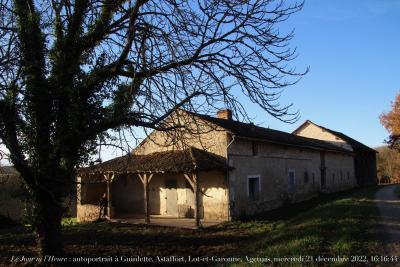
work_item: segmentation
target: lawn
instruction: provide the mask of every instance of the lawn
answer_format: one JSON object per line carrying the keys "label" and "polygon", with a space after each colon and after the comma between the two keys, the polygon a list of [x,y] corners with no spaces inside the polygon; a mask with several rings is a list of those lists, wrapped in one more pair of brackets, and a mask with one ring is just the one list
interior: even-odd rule
{"label": "lawn", "polygon": [[[247,221],[226,223],[212,228],[208,228],[200,231],[140,225],[131,225],[105,222],[80,224],[73,220],[64,220],[63,229],[66,251],[71,257],[122,256],[190,256],[194,260],[204,260],[212,256],[216,256],[215,261],[222,260],[217,257],[232,257],[233,261],[242,260],[239,265],[247,261],[246,256],[256,258],[255,261],[270,259],[281,260],[284,256],[291,257],[308,256],[315,256],[328,257],[358,255],[371,255],[378,252],[378,243],[377,238],[370,230],[375,224],[379,212],[372,201],[374,193],[381,187],[371,187],[333,195],[323,196],[316,200],[309,201],[298,205],[277,210]],[[10,262],[11,255],[28,257],[35,256],[34,239],[28,227],[19,226],[0,229],[0,262],[5,263]],[[302,264],[296,263],[282,263],[283,266],[297,266]]]}

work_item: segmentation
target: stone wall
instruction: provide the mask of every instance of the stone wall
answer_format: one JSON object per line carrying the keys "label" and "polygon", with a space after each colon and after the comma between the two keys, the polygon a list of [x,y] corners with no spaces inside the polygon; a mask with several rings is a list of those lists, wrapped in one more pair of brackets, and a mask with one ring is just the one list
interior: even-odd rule
{"label": "stone wall", "polygon": [[86,204],[80,205],[82,204],[77,204],[77,221],[80,222],[89,222],[94,221],[99,218],[100,210],[98,205]]}
{"label": "stone wall", "polygon": [[147,154],[155,152],[173,150],[177,150],[191,146],[195,147],[199,149],[203,149],[207,151],[221,156],[226,157],[227,135],[226,130],[192,116],[189,117],[185,114],[181,114],[180,120],[184,120],[184,124],[188,125],[186,129],[177,130],[173,132],[167,132],[153,131],[138,147],[134,149],[132,153],[137,154]]}
{"label": "stone wall", "polygon": [[[368,185],[373,185],[377,184],[376,154],[375,151],[367,149],[353,149],[350,144],[346,143],[344,140],[337,136],[312,123],[307,123],[304,127],[297,132],[297,135],[327,141],[339,146],[350,150],[354,152],[354,158],[355,172],[353,175],[357,178],[357,182],[359,186]],[[335,180],[332,176],[330,180]]]}
{"label": "stone wall", "polygon": [[352,155],[346,155],[335,153],[326,153],[326,183],[327,181],[326,188],[325,192],[334,192],[346,190],[357,186],[357,182],[356,178],[355,173],[354,159]]}
{"label": "stone wall", "polygon": [[337,136],[336,136],[320,127],[312,123],[308,123],[305,127],[299,130],[296,134],[300,136],[318,139],[321,140],[327,141],[340,147],[353,151],[353,148],[344,140]]}
{"label": "stone wall", "polygon": [[[321,189],[321,163],[320,152],[316,150],[303,149],[282,145],[277,145],[264,142],[254,142],[250,140],[237,138],[230,147],[228,156],[230,165],[235,168],[229,174],[232,213],[232,217],[240,217],[254,214],[276,208],[282,205],[286,202],[296,202],[305,200],[318,195]],[[334,174],[339,175],[335,182],[331,182],[328,178],[327,191],[332,192],[347,189],[355,186],[354,167],[352,156],[338,153],[326,153],[327,178]],[[259,177],[260,185],[260,194],[258,200],[251,200],[249,196],[249,177]],[[289,171],[294,171],[294,190],[289,190],[288,175]],[[341,171],[346,176],[348,171],[350,174],[350,179],[340,179]],[[255,144],[257,147],[257,155],[253,154]]]}
{"label": "stone wall", "polygon": [[209,220],[225,221],[229,220],[228,199],[228,193],[226,175],[227,174],[219,172],[213,171],[215,172],[200,172],[198,176],[200,180],[201,196],[201,201],[203,209],[204,219]]}

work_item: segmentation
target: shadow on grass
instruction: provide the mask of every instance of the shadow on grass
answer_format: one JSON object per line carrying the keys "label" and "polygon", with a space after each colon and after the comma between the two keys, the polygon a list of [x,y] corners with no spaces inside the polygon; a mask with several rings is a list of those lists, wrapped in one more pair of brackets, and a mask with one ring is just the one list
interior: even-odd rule
{"label": "shadow on grass", "polygon": [[314,198],[304,201],[285,205],[284,207],[251,216],[241,219],[242,221],[263,220],[284,220],[292,218],[297,215],[314,208],[352,195],[352,198],[368,198],[373,199],[376,191],[384,186],[368,186],[370,187],[358,188],[344,191],[331,194],[323,193]]}
{"label": "shadow on grass", "polygon": [[[109,249],[114,253],[123,254],[133,254],[150,256],[171,255],[178,255],[182,256],[186,255],[197,256],[201,256],[211,254],[218,254],[227,255],[236,253],[239,244],[246,243],[250,241],[251,236],[246,236],[226,235],[222,233],[211,234],[206,231],[202,232],[197,232],[188,230],[163,228],[161,227],[151,227],[136,225],[124,225],[114,223],[110,224],[105,224],[103,229],[97,234],[95,239],[92,237],[99,231],[93,229],[78,232],[72,229],[66,231],[65,235],[66,245],[87,247],[85,245],[95,244],[94,250],[85,252],[90,254],[97,253],[100,246],[104,252]],[[82,254],[82,250],[75,250],[78,254]]]}
{"label": "shadow on grass", "polygon": [[[372,222],[375,222],[379,215],[376,206],[372,200],[375,193],[380,187],[373,187],[353,190],[332,195],[323,195],[314,199],[255,216],[244,221],[231,222],[205,229],[201,231],[165,227],[103,222],[82,224],[66,224],[63,229],[66,252],[71,256],[135,255],[148,256],[209,256],[213,255],[228,256],[263,256],[278,257],[294,255],[323,255],[328,256],[356,254],[361,253],[368,254],[368,250],[374,248],[375,239],[365,233]],[[31,255],[34,251],[34,236],[27,230],[14,228],[7,233],[0,232],[0,249],[22,246],[18,249],[11,249],[12,253]],[[0,260],[10,256],[10,252],[3,251]]]}
{"label": "shadow on grass", "polygon": [[281,220],[281,224],[272,231],[264,238],[260,240],[255,247],[258,256],[267,255],[271,257],[294,256],[304,255],[333,257],[334,256],[367,255],[376,252],[378,244],[378,237],[377,233],[371,232],[369,228],[374,228],[379,218],[379,211],[375,204],[372,200],[376,191],[382,187],[374,187],[366,188],[344,192],[333,195],[324,195],[318,198],[302,203],[289,206],[287,212],[293,216],[289,216],[282,210],[273,211],[257,217],[258,221],[265,219],[270,220],[273,218]]}

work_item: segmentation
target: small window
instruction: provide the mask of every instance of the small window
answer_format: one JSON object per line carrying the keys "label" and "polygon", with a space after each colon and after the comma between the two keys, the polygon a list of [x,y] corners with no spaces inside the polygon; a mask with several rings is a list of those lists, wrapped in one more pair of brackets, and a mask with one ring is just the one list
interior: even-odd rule
{"label": "small window", "polygon": [[253,156],[254,156],[258,155],[259,151],[258,150],[258,143],[256,142],[252,142],[252,152]]}
{"label": "small window", "polygon": [[257,200],[259,199],[260,191],[260,177],[258,176],[254,177],[248,177],[248,195],[250,200]]}
{"label": "small window", "polygon": [[304,182],[306,185],[309,181],[309,177],[307,169],[304,173]]}

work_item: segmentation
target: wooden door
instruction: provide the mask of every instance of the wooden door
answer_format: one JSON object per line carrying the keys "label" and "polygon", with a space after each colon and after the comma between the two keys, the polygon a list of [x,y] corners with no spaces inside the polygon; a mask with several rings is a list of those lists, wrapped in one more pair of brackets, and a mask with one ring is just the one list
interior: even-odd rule
{"label": "wooden door", "polygon": [[165,196],[166,202],[166,214],[172,216],[178,216],[178,203],[177,184],[177,180],[175,179],[167,179],[165,182],[166,194],[166,198]]}

